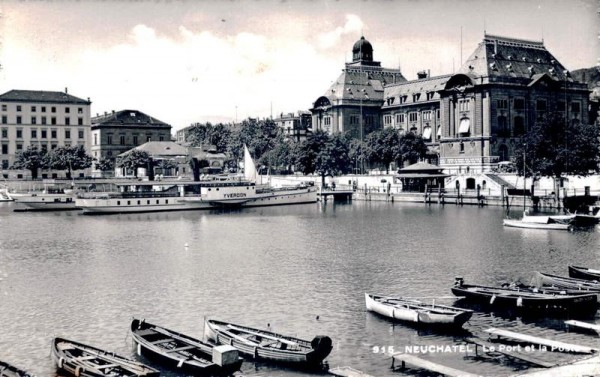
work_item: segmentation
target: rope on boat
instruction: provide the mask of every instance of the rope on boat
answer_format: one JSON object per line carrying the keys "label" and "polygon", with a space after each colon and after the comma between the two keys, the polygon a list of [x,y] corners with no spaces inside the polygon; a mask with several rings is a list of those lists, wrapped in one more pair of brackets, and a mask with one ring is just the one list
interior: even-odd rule
{"label": "rope on boat", "polygon": [[433,300],[440,299],[455,299],[458,297],[454,296],[433,296],[415,297],[407,297],[403,296],[400,298],[407,299],[435,299]]}

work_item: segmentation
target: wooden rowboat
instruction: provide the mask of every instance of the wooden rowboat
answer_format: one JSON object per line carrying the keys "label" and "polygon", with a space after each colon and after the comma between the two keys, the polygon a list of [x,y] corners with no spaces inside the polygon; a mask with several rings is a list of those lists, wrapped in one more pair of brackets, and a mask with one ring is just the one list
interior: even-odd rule
{"label": "wooden rowboat", "polygon": [[535,222],[513,219],[503,219],[503,225],[509,227],[523,228],[530,229],[555,230],[565,230],[569,231],[573,227],[569,224],[558,223],[546,222]]}
{"label": "wooden rowboat", "polygon": [[16,367],[1,360],[0,361],[0,377],[33,377],[29,373]]}
{"label": "wooden rowboat", "polygon": [[600,292],[600,282],[570,277],[566,277],[538,272],[537,271],[533,273],[532,282],[538,287],[554,287],[570,291],[581,291]]}
{"label": "wooden rowboat", "polygon": [[326,336],[317,336],[311,341],[283,335],[272,332],[215,320],[206,320],[205,327],[205,339],[220,344],[230,345],[236,348],[242,353],[252,358],[299,365],[312,366],[319,366],[332,350],[332,340]]}
{"label": "wooden rowboat", "polygon": [[134,319],[131,324],[131,333],[137,348],[138,355],[147,357],[180,371],[196,375],[228,375],[240,369],[243,359],[239,357],[238,351],[232,347],[226,346],[216,346],[160,326],[154,325],[143,320]]}
{"label": "wooden rowboat", "polygon": [[159,376],[159,371],[138,362],[119,355],[73,341],[61,338],[56,338],[52,340],[51,354],[52,358],[59,369],[77,377],[97,377],[106,376],[115,377],[126,376],[130,377],[134,376],[155,377]]}
{"label": "wooden rowboat", "polygon": [[404,299],[400,297],[396,298],[369,294],[365,294],[366,309],[390,318],[418,324],[446,326],[453,327],[460,327],[471,318],[473,311],[465,309],[435,304],[428,304],[415,300]]}
{"label": "wooden rowboat", "polygon": [[580,279],[595,281],[600,281],[600,270],[583,267],[579,266],[575,266],[569,265],[568,267],[569,275],[570,277]]}
{"label": "wooden rowboat", "polygon": [[453,294],[459,297],[463,297],[472,301],[489,306],[495,309],[506,310],[513,310],[522,311],[527,314],[538,313],[555,313],[572,315],[587,316],[595,314],[597,309],[597,295],[594,293],[570,294],[559,292],[542,292],[536,289],[528,288],[503,288],[463,284],[459,278],[452,289]]}

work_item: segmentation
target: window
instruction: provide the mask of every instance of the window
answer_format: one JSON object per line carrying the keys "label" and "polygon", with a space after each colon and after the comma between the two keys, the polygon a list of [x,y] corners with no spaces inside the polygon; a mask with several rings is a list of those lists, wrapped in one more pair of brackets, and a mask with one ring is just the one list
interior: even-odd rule
{"label": "window", "polygon": [[57,137],[57,130],[55,129],[51,129],[51,137],[52,139],[56,139]]}
{"label": "window", "polygon": [[399,101],[401,104],[406,102],[407,100],[407,95],[403,95],[405,96],[402,96],[398,99],[401,101]]}
{"label": "window", "polygon": [[31,112],[36,112],[36,106],[31,106]]}
{"label": "window", "polygon": [[405,114],[403,113],[398,113],[400,114],[396,114],[396,123],[399,124],[404,124],[405,122]]}
{"label": "window", "polygon": [[7,105],[6,104],[2,104],[2,111],[7,111]]}
{"label": "window", "polygon": [[147,136],[147,142],[150,142],[151,140],[151,136]]}
{"label": "window", "polygon": [[413,102],[417,102],[418,101],[420,97],[420,93],[415,93],[417,94],[413,94]]}
{"label": "window", "polygon": [[22,124],[22,118],[21,116],[17,116],[16,119],[16,123],[18,124]]}
{"label": "window", "polygon": [[16,137],[19,139],[23,138],[23,130],[21,129],[17,129],[16,132]]}
{"label": "window", "polygon": [[120,135],[120,145],[125,145],[125,137],[124,135]]}
{"label": "window", "polygon": [[331,125],[331,117],[327,116],[328,117],[324,117],[324,125],[328,126]]}
{"label": "window", "polygon": [[423,120],[426,121],[431,121],[432,113],[431,111],[425,111],[421,114],[423,114]]}
{"label": "window", "polygon": [[80,117],[78,119],[78,125],[83,125],[83,119],[84,118]]}
{"label": "window", "polygon": [[409,121],[412,122],[416,122],[418,118],[418,113],[416,112],[410,112],[409,115]]}
{"label": "window", "polygon": [[508,100],[506,99],[498,99],[497,102],[497,108],[500,109],[507,109],[508,107]]}
{"label": "window", "polygon": [[351,125],[355,125],[359,124],[359,116],[353,115],[351,115],[350,118],[350,123]]}
{"label": "window", "polygon": [[8,144],[2,144],[2,154],[5,155],[9,153],[8,150]]}
{"label": "window", "polygon": [[65,125],[70,125],[70,119],[69,117],[65,117]]}
{"label": "window", "polygon": [[470,119],[468,118],[462,118],[460,121],[458,133],[464,136],[468,136],[470,132]]}
{"label": "window", "polygon": [[41,107],[41,112],[46,112],[46,107],[44,106]]}
{"label": "window", "polygon": [[47,137],[47,131],[46,129],[42,129],[41,132],[41,137],[42,139],[46,139]]}
{"label": "window", "polygon": [[83,108],[79,107],[78,110],[78,114],[83,114]]}
{"label": "window", "polygon": [[56,117],[51,117],[51,125],[56,125],[57,123]]}
{"label": "window", "polygon": [[392,116],[390,115],[384,115],[384,125],[391,125],[392,123]]}
{"label": "window", "polygon": [[6,124],[8,123],[8,119],[6,115],[2,115],[2,124]]}
{"label": "window", "polygon": [[97,136],[99,135],[95,134],[93,135],[94,139],[93,137],[94,141],[94,145],[97,145]]}
{"label": "window", "polygon": [[35,125],[36,123],[37,125],[37,119],[34,115],[32,118],[31,116],[31,124]]}
{"label": "window", "polygon": [[538,99],[536,102],[536,110],[539,111],[546,111],[546,108],[547,104],[545,99]]}
{"label": "window", "polygon": [[42,125],[46,125],[47,123],[47,118],[46,116],[42,116],[41,119],[41,123]]}
{"label": "window", "polygon": [[68,107],[65,108],[65,113],[68,113],[66,114],[70,113],[70,108]]}
{"label": "window", "polygon": [[436,92],[428,92],[427,94],[427,98],[428,102],[429,100],[433,100],[435,93]]}
{"label": "window", "polygon": [[52,113],[56,113],[56,107],[51,107],[51,111]]}
{"label": "window", "polygon": [[516,98],[515,100],[514,98],[514,109],[517,110],[524,110],[525,108],[525,103],[524,99],[520,98]]}
{"label": "window", "polygon": [[525,129],[524,118],[519,116],[518,116],[514,118],[514,131],[513,129],[514,136],[520,136],[525,134]]}
{"label": "window", "polygon": [[57,148],[57,144],[51,144],[51,150],[55,150]]}
{"label": "window", "polygon": [[22,109],[21,105],[17,105],[16,107],[16,111],[18,112],[22,111]]}
{"label": "window", "polygon": [[23,149],[23,144],[17,143],[16,146],[16,150],[18,151],[22,151]]}
{"label": "window", "polygon": [[508,128],[507,119],[505,116],[500,116],[497,118],[498,122],[498,136],[503,137],[508,137],[510,136],[510,132]]}
{"label": "window", "polygon": [[556,107],[558,112],[564,112],[566,108],[566,102],[564,101],[558,101]]}
{"label": "window", "polygon": [[65,139],[70,139],[71,137],[71,133],[70,129],[65,129]]}
{"label": "window", "polygon": [[422,138],[425,140],[429,140],[430,142],[431,138],[432,131],[431,127],[427,126],[429,127],[425,127],[423,130]]}
{"label": "window", "polygon": [[580,102],[572,102],[571,105],[571,112],[574,112],[579,113],[580,111],[580,106],[581,108]]}
{"label": "window", "polygon": [[36,129],[32,129],[31,132],[31,137],[32,139],[36,139],[37,137],[37,131]]}
{"label": "window", "polygon": [[111,134],[108,134],[107,137],[107,144],[109,144],[109,145],[113,143],[113,139]]}
{"label": "window", "polygon": [[78,132],[78,137],[79,139],[83,139],[84,137],[84,131],[83,129],[79,129]]}
{"label": "window", "polygon": [[41,144],[41,151],[44,153],[46,153],[48,149],[46,144]]}
{"label": "window", "polygon": [[367,115],[365,118],[365,125],[368,126],[372,126],[374,123],[374,117],[371,115]]}
{"label": "window", "polygon": [[2,138],[8,138],[8,129],[6,128],[2,128],[1,132]]}
{"label": "window", "polygon": [[[7,160],[2,160],[2,169],[9,169],[9,161]],[[6,176],[5,177],[6,179]]]}
{"label": "window", "polygon": [[465,112],[470,110],[470,99],[462,99],[458,101],[459,109],[459,111]]}
{"label": "window", "polygon": [[436,119],[439,120],[440,118],[440,111],[438,108],[436,111]]}

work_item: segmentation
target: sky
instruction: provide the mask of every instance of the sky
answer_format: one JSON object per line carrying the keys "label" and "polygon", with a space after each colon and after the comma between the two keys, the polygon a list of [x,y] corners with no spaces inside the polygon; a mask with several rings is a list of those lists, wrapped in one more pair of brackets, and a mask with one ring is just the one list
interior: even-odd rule
{"label": "sky", "polygon": [[482,41],[484,33],[544,42],[547,49],[569,70],[598,66],[600,56],[599,39],[600,3],[595,0],[331,0],[264,1],[260,0],[217,0],[45,1],[0,0],[0,93],[14,89],[64,91],[83,99],[90,98],[92,116],[115,110],[136,109],[172,125],[174,131],[196,122],[230,122],[252,117],[264,118],[311,108],[314,101],[326,91],[352,57],[352,46],[363,35],[374,47],[374,59],[387,68],[399,68],[408,80],[414,80],[418,71],[429,70],[432,76],[454,73]]}

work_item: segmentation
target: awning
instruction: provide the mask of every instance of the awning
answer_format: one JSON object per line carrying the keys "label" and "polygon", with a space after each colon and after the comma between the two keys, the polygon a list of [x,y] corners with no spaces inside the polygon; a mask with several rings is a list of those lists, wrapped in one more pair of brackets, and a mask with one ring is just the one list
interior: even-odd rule
{"label": "awning", "polygon": [[470,127],[470,119],[466,118],[464,118],[460,120],[459,133],[469,133]]}
{"label": "awning", "polygon": [[425,127],[423,131],[422,139],[431,139],[431,127]]}

